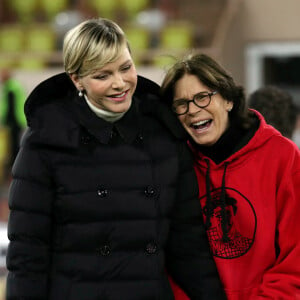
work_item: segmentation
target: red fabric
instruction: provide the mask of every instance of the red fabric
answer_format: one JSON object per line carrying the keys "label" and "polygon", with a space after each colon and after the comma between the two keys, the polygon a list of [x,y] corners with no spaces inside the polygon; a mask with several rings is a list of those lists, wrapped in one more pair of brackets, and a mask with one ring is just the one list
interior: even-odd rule
{"label": "red fabric", "polygon": [[172,288],[174,294],[175,300],[190,300],[190,299],[183,291],[172,279],[172,278],[169,277],[170,284]]}
{"label": "red fabric", "polygon": [[[199,199],[204,212],[204,221],[206,220],[205,207],[208,193],[205,179],[208,171],[207,160],[209,160],[210,166],[209,176],[210,180],[210,194],[212,201],[215,205],[210,227],[207,231],[211,247],[220,276],[229,300],[254,300],[279,299],[290,300],[300,299],[300,152],[296,145],[284,137],[272,127],[266,124],[261,115],[257,113],[261,123],[260,127],[249,143],[226,160],[228,164],[226,169],[224,163],[218,165],[198,152],[195,165],[199,186]],[[221,216],[221,208],[219,204],[223,177],[225,177],[226,207],[229,223],[229,231],[230,243],[224,243],[222,239],[223,233],[220,222]],[[176,300],[188,299],[183,296],[176,286],[172,285],[176,296]],[[275,245],[279,246],[276,250]]]}

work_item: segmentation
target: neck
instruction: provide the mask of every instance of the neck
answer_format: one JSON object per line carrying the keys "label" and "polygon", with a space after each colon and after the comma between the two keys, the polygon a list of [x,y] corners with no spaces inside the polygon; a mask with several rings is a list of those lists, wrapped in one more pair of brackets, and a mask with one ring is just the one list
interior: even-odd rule
{"label": "neck", "polygon": [[206,146],[196,144],[195,142],[193,143],[196,148],[205,155],[213,160],[217,165],[245,146],[253,136],[258,128],[259,124],[258,119],[249,129],[245,129],[237,124],[232,124],[223,134],[217,142],[213,145],[208,147]]}
{"label": "neck", "polygon": [[101,118],[108,122],[112,123],[117,121],[123,117],[126,112],[113,112],[104,110],[97,107],[89,101],[86,95],[84,95],[86,101],[91,110],[100,118]]}

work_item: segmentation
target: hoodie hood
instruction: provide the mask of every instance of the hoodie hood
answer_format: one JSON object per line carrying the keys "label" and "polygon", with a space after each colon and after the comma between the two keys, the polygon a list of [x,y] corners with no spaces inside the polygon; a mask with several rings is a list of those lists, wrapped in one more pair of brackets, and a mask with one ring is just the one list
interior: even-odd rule
{"label": "hoodie hood", "polygon": [[192,150],[196,158],[198,164],[205,166],[207,165],[207,161],[209,161],[212,168],[216,169],[220,168],[224,168],[224,163],[228,164],[228,167],[235,167],[239,164],[242,163],[249,158],[249,154],[262,146],[275,136],[282,137],[281,133],[273,127],[271,125],[267,124],[263,116],[256,110],[250,109],[258,120],[259,121],[259,125],[258,129],[248,143],[239,150],[234,153],[227,158],[221,163],[217,164],[209,158],[200,152],[195,149],[191,143],[189,143]]}

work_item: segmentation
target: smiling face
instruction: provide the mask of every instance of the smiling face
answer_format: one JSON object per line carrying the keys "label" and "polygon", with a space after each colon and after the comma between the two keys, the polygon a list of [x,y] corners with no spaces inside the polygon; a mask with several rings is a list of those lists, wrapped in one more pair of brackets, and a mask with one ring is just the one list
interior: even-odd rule
{"label": "smiling face", "polygon": [[116,61],[104,65],[103,67],[88,75],[80,77],[76,74],[72,74],[71,78],[78,90],[83,90],[90,102],[97,107],[103,110],[117,113],[126,112],[129,108],[132,101],[132,97],[137,85],[137,72],[128,49],[125,45],[121,50],[121,54]]}
{"label": "smiling face", "polygon": [[[218,92],[217,94],[213,95],[210,104],[204,108],[198,108],[192,101],[189,105],[189,110],[186,114],[178,116],[179,119],[183,126],[197,144],[206,146],[210,146],[216,143],[221,136],[229,126],[229,117],[228,112],[233,108],[233,103],[224,99]],[[188,100],[193,98],[194,95],[203,92],[214,92],[203,84],[195,75],[185,74],[182,78],[177,81],[174,87],[174,101],[180,99],[184,99]]]}

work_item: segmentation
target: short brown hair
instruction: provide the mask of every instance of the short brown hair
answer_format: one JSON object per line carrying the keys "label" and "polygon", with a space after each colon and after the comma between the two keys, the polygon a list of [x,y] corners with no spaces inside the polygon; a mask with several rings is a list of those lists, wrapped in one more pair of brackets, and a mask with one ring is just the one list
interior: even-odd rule
{"label": "short brown hair", "polygon": [[195,53],[197,54],[188,54],[181,59],[177,60],[168,70],[162,83],[161,91],[163,100],[171,107],[173,101],[175,84],[180,79],[186,74],[194,75],[205,85],[213,90],[217,90],[220,95],[225,99],[233,102],[233,108],[229,114],[230,121],[238,122],[242,127],[247,127],[250,121],[250,116],[247,108],[244,91],[243,87],[236,85],[231,75],[219,64],[210,56],[203,54]]}

